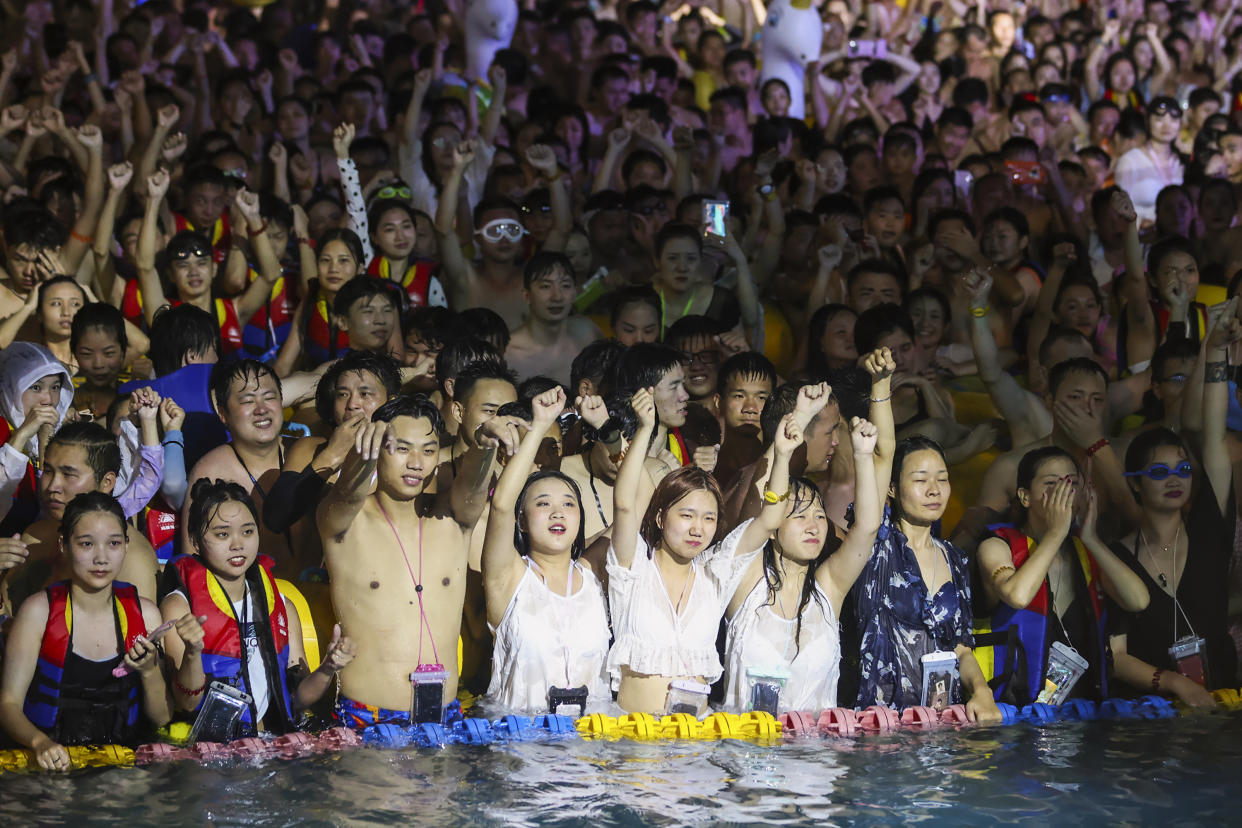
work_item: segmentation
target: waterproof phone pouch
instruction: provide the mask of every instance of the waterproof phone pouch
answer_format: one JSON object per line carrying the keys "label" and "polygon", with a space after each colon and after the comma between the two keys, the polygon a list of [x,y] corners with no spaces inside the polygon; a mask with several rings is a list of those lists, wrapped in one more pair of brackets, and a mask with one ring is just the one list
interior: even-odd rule
{"label": "waterproof phone pouch", "polygon": [[447,674],[442,664],[428,664],[419,666],[409,677],[412,687],[411,721],[415,724],[431,723],[440,724],[443,719],[443,689]]}
{"label": "waterproof phone pouch", "polygon": [[688,680],[677,680],[670,683],[667,699],[666,714],[687,713],[697,718],[706,705],[711,686]]}
{"label": "waterproof phone pouch", "polygon": [[750,710],[767,712],[774,716],[778,715],[780,693],[784,688],[789,678],[788,670],[777,668],[748,668],[746,672],[749,688]]}
{"label": "waterproof phone pouch", "polygon": [[1206,679],[1208,671],[1208,665],[1206,647],[1204,639],[1194,635],[1188,635],[1176,641],[1168,650],[1170,656],[1174,662],[1178,673],[1206,687]]}
{"label": "waterproof phone pouch", "polygon": [[243,713],[252,703],[252,696],[223,682],[215,681],[210,684],[189,735],[187,743],[192,745],[200,741],[208,742],[227,743],[236,737],[237,726]]}
{"label": "waterproof phone pouch", "polygon": [[959,673],[957,653],[946,651],[938,651],[923,655],[921,659],[923,674],[922,680],[921,705],[940,711],[953,704],[958,694]]}
{"label": "waterproof phone pouch", "polygon": [[706,200],[702,203],[704,235],[724,239],[727,235],[727,218],[729,210],[729,201]]}
{"label": "waterproof phone pouch", "polygon": [[588,694],[588,689],[586,685],[572,688],[549,687],[548,694],[549,713],[558,714],[558,708],[564,708],[560,715],[568,715],[576,718],[586,715],[586,706]]}
{"label": "waterproof phone pouch", "polygon": [[1056,706],[1065,701],[1075,684],[1085,673],[1089,666],[1087,661],[1076,651],[1062,642],[1052,642],[1049,652],[1043,690],[1038,695],[1035,701]]}

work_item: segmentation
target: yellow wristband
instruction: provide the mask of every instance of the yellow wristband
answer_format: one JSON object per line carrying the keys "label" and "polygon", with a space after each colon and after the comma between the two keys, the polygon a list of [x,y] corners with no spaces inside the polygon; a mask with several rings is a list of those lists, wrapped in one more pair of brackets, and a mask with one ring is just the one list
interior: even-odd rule
{"label": "yellow wristband", "polygon": [[772,491],[764,489],[763,498],[768,504],[775,504],[783,502],[788,499],[790,492],[788,489],[783,495],[779,495]]}
{"label": "yellow wristband", "polygon": [[986,305],[982,307],[971,307],[970,310],[971,315],[976,318],[982,318],[987,316],[990,311],[990,306]]}

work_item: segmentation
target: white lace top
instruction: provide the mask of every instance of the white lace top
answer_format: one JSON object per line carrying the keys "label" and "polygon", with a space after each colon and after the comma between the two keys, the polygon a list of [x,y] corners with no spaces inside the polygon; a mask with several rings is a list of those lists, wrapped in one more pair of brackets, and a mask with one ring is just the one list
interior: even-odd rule
{"label": "white lace top", "polygon": [[551,591],[528,560],[527,567],[498,626],[491,628],[494,635],[493,671],[487,694],[490,700],[506,709],[534,714],[548,711],[548,690],[551,686],[566,688],[584,686],[588,687],[588,713],[608,706],[611,698],[604,669],[610,638],[608,619],[602,587],[591,571],[575,562],[572,568],[580,574],[582,584],[576,593],[567,596]]}
{"label": "white lace top", "polygon": [[635,673],[659,676],[702,676],[709,684],[719,679],[723,670],[716,648],[718,628],[728,603],[747,567],[762,547],[751,550],[737,549],[748,521],[736,528],[720,543],[701,553],[692,562],[693,578],[681,614],[676,614],[657,566],[648,555],[649,548],[640,535],[632,565],[627,569],[618,563],[614,549],[610,547],[608,554],[609,596],[615,640],[609,653],[607,666],[614,690],[619,689],[623,667]]}
{"label": "white lace top", "polygon": [[778,700],[780,711],[819,711],[837,706],[837,689],[840,661],[839,625],[827,596],[817,585],[816,592],[803,611],[802,627],[795,643],[798,622],[782,617],[774,606],[768,604],[767,579],[761,578],[729,621],[725,657],[727,679],[725,701],[726,710],[741,712],[751,709],[747,668],[768,669],[779,668],[791,674]]}

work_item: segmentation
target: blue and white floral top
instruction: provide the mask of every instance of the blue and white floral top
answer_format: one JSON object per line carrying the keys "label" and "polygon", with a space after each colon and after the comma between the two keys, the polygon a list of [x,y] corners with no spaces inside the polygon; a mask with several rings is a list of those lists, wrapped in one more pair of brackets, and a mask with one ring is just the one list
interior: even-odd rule
{"label": "blue and white floral top", "polygon": [[922,680],[921,656],[939,650],[952,651],[959,643],[973,648],[973,621],[967,553],[945,540],[936,539],[948,563],[951,578],[930,598],[914,554],[887,506],[871,557],[853,587],[857,624],[861,633],[860,656],[860,682],[857,703],[860,708],[878,704],[902,708],[919,704]]}

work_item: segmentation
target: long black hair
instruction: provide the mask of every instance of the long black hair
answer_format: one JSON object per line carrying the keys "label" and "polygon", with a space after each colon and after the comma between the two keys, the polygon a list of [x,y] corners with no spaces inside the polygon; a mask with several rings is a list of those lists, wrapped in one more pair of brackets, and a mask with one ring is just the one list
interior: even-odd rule
{"label": "long black hair", "polygon": [[[800,650],[800,636],[804,611],[813,599],[822,609],[823,605],[817,586],[816,574],[818,569],[841,545],[829,522],[829,532],[819,555],[809,563],[802,588],[796,616],[795,639],[795,656]],[[795,477],[790,479],[790,495],[791,509],[788,515],[796,515],[814,508],[817,500],[820,508],[824,507],[821,493],[815,483],[804,477]],[[763,606],[773,606],[782,585],[781,571],[774,539],[769,539],[763,550],[763,571],[768,590],[767,600]]]}
{"label": "long black hair", "polygon": [[521,556],[528,557],[530,553],[530,541],[528,533],[522,526],[526,508],[526,497],[529,490],[534,484],[546,479],[555,479],[566,483],[577,502],[579,514],[579,523],[577,535],[571,548],[571,560],[576,561],[585,552],[585,516],[580,489],[574,480],[557,470],[543,470],[529,475],[518,496],[514,516],[514,546]]}
{"label": "long black hair", "polygon": [[128,526],[122,509],[118,502],[112,495],[97,491],[79,493],[65,508],[59,528],[60,536],[67,548],[73,532],[80,520],[88,514],[95,512],[103,512],[111,515],[117,519],[121,527],[122,533],[128,541]]}
{"label": "long black hair", "polygon": [[257,510],[249,494],[239,484],[221,479],[212,480],[204,477],[195,481],[190,492],[191,506],[187,515],[187,535],[197,552],[202,552],[209,523],[220,507],[226,502],[236,502],[242,504],[249,512],[257,527],[261,525]]}
{"label": "long black hair", "polygon": [[891,485],[894,490],[891,506],[892,517],[894,521],[901,520],[902,512],[900,500],[900,477],[906,459],[912,454],[922,451],[933,451],[939,455],[947,470],[948,464],[944,451],[940,444],[928,437],[921,435],[914,435],[898,442],[895,448],[891,476]]}

